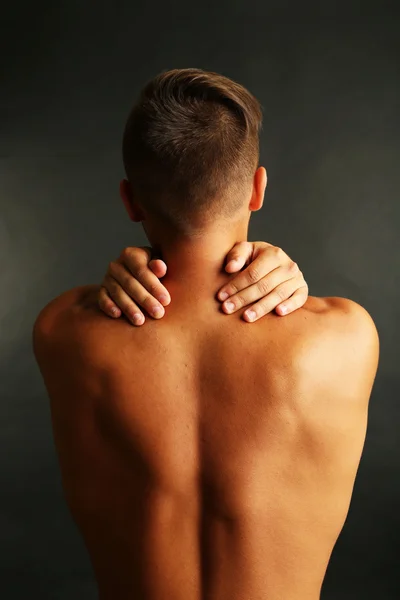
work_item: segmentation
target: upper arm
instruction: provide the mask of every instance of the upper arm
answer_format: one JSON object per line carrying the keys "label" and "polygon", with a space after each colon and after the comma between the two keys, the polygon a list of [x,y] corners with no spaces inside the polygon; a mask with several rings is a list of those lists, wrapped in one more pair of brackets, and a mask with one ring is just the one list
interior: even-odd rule
{"label": "upper arm", "polygon": [[318,467],[319,476],[332,492],[326,499],[327,510],[336,510],[341,502],[343,519],[347,513],[352,488],[362,454],[367,430],[369,401],[377,370],[379,355],[379,338],[374,322],[366,310],[355,302],[340,298],[324,298],[320,304],[320,309],[314,320],[315,326],[306,340],[303,362],[304,382],[301,392],[304,399],[302,417],[308,432],[308,447],[313,460]]}
{"label": "upper arm", "polygon": [[367,310],[357,303],[348,299],[340,298],[332,298],[331,300],[335,310],[335,319],[343,341],[343,357],[346,363],[348,373],[349,381],[353,380],[360,386],[360,395],[369,398],[378,368],[380,343],[378,332],[374,322]]}
{"label": "upper arm", "polygon": [[[68,396],[75,396],[84,390],[87,392],[97,385],[105,365],[109,365],[109,353],[104,353],[105,327],[109,326],[109,320],[100,312],[86,310],[90,297],[90,307],[93,303],[93,298],[97,292],[97,286],[83,286],[68,291],[53,300],[39,313],[33,328],[33,350],[46,387],[51,400],[59,400]],[[103,326],[99,329],[99,322]]]}
{"label": "upper arm", "polygon": [[313,311],[314,315],[313,326],[305,332],[301,364],[310,384],[317,392],[320,407],[325,410],[328,404],[334,406],[334,413],[339,417],[340,407],[345,411],[353,411],[364,413],[367,409],[378,366],[379,354],[379,339],[376,327],[370,315],[362,306],[348,299],[334,297],[314,299]]}
{"label": "upper arm", "polygon": [[46,385],[56,377],[56,373],[67,366],[70,362],[69,349],[76,336],[77,329],[76,324],[76,316],[80,298],[85,288],[80,287],[65,292],[51,301],[41,310],[34,323],[32,334],[33,351]]}

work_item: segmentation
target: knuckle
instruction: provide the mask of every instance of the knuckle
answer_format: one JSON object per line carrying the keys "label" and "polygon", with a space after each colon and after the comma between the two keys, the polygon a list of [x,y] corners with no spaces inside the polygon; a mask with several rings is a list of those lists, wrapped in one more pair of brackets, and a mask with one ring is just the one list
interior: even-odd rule
{"label": "knuckle", "polygon": [[142,294],[139,300],[139,304],[142,306],[147,309],[151,309],[154,303],[153,299],[152,298],[149,294]]}
{"label": "knuckle", "polygon": [[154,296],[156,296],[157,295],[159,291],[159,287],[156,283],[152,283],[147,286],[148,291]]}
{"label": "knuckle", "polygon": [[114,272],[115,268],[115,262],[113,261],[109,262],[108,265],[107,272],[112,274]]}
{"label": "knuckle", "polygon": [[274,247],[274,252],[277,256],[281,256],[283,253],[283,251],[281,247],[275,246]]}
{"label": "knuckle", "polygon": [[258,302],[255,305],[251,306],[251,310],[255,312],[256,313],[256,317],[259,318],[270,312],[270,303],[264,299],[263,299]]}
{"label": "knuckle", "polygon": [[245,299],[241,294],[237,294],[233,299],[233,301],[236,307],[241,307],[245,305],[246,304],[246,300]]}
{"label": "knuckle", "polygon": [[130,301],[119,299],[117,305],[118,303],[118,306],[124,314],[128,314],[132,307],[133,302],[132,304]]}
{"label": "knuckle", "polygon": [[309,287],[307,283],[305,281],[304,284],[300,289],[307,295],[308,295],[309,289]]}
{"label": "knuckle", "polygon": [[231,282],[229,285],[229,287],[224,288],[224,291],[230,296],[234,295],[235,294],[239,291],[237,286],[235,283]]}
{"label": "knuckle", "polygon": [[132,296],[136,295],[134,293],[134,289],[132,285],[132,281],[133,277],[125,273],[121,280],[121,285],[122,289],[129,295]]}
{"label": "knuckle", "polygon": [[254,305],[252,307],[253,310],[256,310],[257,313],[264,313],[266,309],[266,307],[270,305],[272,301],[270,297],[266,297],[264,296]]}
{"label": "knuckle", "polygon": [[114,306],[114,302],[111,299],[111,298],[107,296],[108,297],[99,297],[98,300],[98,304],[102,310],[109,310]]}
{"label": "knuckle", "polygon": [[120,256],[121,256],[122,259],[128,259],[132,257],[133,255],[133,250],[135,250],[131,247],[125,247],[122,251]]}
{"label": "knuckle", "polygon": [[257,268],[253,266],[251,266],[248,271],[247,276],[249,282],[251,283],[255,283],[259,281],[260,279],[260,274]]}
{"label": "knuckle", "polygon": [[117,281],[112,278],[106,278],[103,283],[106,292],[113,294],[119,290],[120,288],[119,283],[118,285]]}
{"label": "knuckle", "polygon": [[286,291],[284,287],[278,287],[276,290],[276,292],[280,300],[286,300],[288,296]]}
{"label": "knuckle", "polygon": [[298,283],[299,287],[303,287],[303,286],[307,285],[307,284],[302,273],[299,273],[295,278]]}
{"label": "knuckle", "polygon": [[306,297],[301,294],[294,294],[290,301],[285,302],[286,305],[290,307],[291,310],[294,310],[302,306],[305,302]]}
{"label": "knuckle", "polygon": [[148,269],[146,264],[146,266],[141,265],[136,269],[135,274],[136,278],[142,282],[146,277],[148,273]]}
{"label": "knuckle", "polygon": [[288,270],[292,273],[299,273],[300,271],[298,266],[297,263],[291,260],[288,266]]}
{"label": "knuckle", "polygon": [[302,276],[300,281],[301,285],[299,286],[302,288],[306,288],[304,289],[308,290],[308,285],[303,276]]}
{"label": "knuckle", "polygon": [[260,292],[264,295],[266,295],[269,293],[270,289],[270,284],[269,284],[267,279],[261,279],[258,283],[258,288]]}

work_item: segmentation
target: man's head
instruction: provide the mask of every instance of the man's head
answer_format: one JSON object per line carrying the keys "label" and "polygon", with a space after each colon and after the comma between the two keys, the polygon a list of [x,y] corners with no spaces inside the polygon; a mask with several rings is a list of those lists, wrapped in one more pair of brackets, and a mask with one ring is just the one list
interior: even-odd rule
{"label": "man's head", "polygon": [[202,230],[217,220],[229,221],[261,207],[266,183],[265,169],[258,168],[259,152],[259,135],[262,117],[260,104],[253,95],[242,86],[222,75],[197,69],[176,69],[160,74],[146,85],[128,118],[123,136],[123,158],[128,181],[121,182],[121,195],[132,220],[154,220],[179,233],[189,235]]}

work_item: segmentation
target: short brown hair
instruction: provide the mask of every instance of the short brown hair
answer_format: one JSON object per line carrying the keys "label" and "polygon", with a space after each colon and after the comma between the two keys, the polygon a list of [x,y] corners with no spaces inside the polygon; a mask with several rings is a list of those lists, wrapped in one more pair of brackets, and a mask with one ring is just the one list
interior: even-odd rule
{"label": "short brown hair", "polygon": [[222,75],[197,69],[174,69],[160,74],[146,85],[127,119],[123,139],[123,157],[126,173],[141,205],[176,229],[186,232],[216,217],[229,217],[240,208],[243,202],[243,184],[250,182],[258,165],[259,155],[259,139],[262,117],[260,104],[254,96],[241,85]]}

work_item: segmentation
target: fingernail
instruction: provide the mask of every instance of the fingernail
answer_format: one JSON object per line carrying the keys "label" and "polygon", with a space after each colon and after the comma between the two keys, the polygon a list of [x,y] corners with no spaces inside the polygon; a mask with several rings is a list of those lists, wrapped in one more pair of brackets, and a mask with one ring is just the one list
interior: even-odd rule
{"label": "fingernail", "polygon": [[112,307],[111,309],[111,313],[114,317],[115,316],[119,315],[119,311],[116,307]]}
{"label": "fingernail", "polygon": [[158,299],[161,303],[168,302],[169,298],[166,294],[160,294],[158,297]]}
{"label": "fingernail", "polygon": [[233,302],[226,302],[224,306],[225,306],[225,308],[229,313],[233,311],[235,308],[235,306]]}
{"label": "fingernail", "polygon": [[134,313],[132,317],[132,320],[135,325],[139,325],[143,323],[144,322],[144,318],[142,314],[138,313]]}
{"label": "fingernail", "polygon": [[151,312],[152,316],[156,317],[157,318],[163,315],[163,309],[161,307],[157,306],[153,308]]}
{"label": "fingernail", "polygon": [[255,311],[253,310],[248,310],[244,313],[245,315],[249,321],[254,321],[256,317],[257,316]]}
{"label": "fingernail", "polygon": [[278,308],[280,308],[280,313],[282,314],[286,314],[288,311],[288,307],[286,305],[282,305]]}
{"label": "fingernail", "polygon": [[229,295],[226,291],[219,293],[219,297],[221,301],[225,301],[229,296]]}

